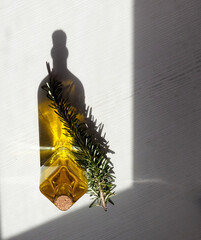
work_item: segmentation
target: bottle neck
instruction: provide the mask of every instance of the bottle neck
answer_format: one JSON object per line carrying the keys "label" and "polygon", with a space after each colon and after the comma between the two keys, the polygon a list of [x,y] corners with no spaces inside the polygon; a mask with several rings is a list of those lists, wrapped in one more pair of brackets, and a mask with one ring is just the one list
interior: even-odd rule
{"label": "bottle neck", "polygon": [[55,197],[58,197],[62,195],[65,195],[72,199],[72,186],[71,188],[70,184],[66,183],[60,183],[55,189]]}
{"label": "bottle neck", "polygon": [[70,208],[73,204],[73,200],[72,193],[73,189],[72,188],[71,183],[66,175],[66,173],[64,169],[63,168],[60,173],[56,182],[56,184],[58,184],[55,189],[55,193],[54,204],[61,210],[65,211]]}

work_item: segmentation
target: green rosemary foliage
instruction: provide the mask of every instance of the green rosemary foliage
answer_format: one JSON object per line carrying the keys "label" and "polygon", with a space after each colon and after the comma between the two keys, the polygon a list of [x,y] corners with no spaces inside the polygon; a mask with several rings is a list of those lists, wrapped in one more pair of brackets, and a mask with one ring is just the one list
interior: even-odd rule
{"label": "green rosemary foliage", "polygon": [[50,107],[54,109],[60,120],[63,124],[65,131],[65,135],[72,137],[73,152],[79,165],[86,170],[88,182],[88,192],[93,200],[89,207],[96,206],[102,206],[106,212],[107,210],[107,206],[109,202],[113,204],[111,197],[115,194],[114,190],[116,186],[114,182],[115,178],[113,169],[113,165],[110,159],[107,155],[107,153],[115,153],[109,149],[109,146],[105,139],[105,134],[103,137],[101,136],[103,128],[102,124],[96,126],[96,119],[94,122],[94,118],[91,113],[91,108],[88,107],[85,112],[85,122],[81,122],[78,118],[78,114],[75,110],[72,105],[68,103],[68,99],[63,99],[62,94],[62,85],[53,75],[50,69],[49,63],[47,63],[47,67],[49,75],[49,80],[43,88],[47,92],[47,96],[51,101]]}

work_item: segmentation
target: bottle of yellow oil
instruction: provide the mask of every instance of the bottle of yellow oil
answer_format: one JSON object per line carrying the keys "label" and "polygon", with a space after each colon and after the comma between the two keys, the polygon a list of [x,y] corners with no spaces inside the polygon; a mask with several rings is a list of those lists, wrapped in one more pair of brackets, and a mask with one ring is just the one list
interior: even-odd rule
{"label": "bottle of yellow oil", "polygon": [[[88,188],[87,179],[84,170],[78,165],[72,152],[72,139],[63,134],[65,133],[63,124],[60,120],[54,109],[50,107],[51,101],[46,95],[46,92],[39,87],[38,96],[39,125],[39,126],[41,170],[40,187],[39,187],[42,194],[48,198],[52,203],[56,205],[59,209],[64,211],[70,208],[79,198],[85,194]],[[85,117],[81,114],[77,114],[81,121],[83,121]]]}

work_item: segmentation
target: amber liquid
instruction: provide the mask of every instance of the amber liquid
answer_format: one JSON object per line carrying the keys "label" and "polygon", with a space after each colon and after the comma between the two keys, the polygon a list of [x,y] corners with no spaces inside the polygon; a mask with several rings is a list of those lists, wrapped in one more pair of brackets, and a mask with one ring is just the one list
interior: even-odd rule
{"label": "amber liquid", "polygon": [[73,203],[77,201],[87,190],[87,180],[84,172],[76,163],[69,154],[69,149],[62,148],[57,150],[47,162],[42,166],[41,171],[40,190],[50,201],[54,203],[55,199],[60,196],[66,195],[72,199]]}
{"label": "amber liquid", "polygon": [[[82,195],[86,193],[88,187],[87,183],[87,179],[84,171],[76,162],[73,154],[72,153],[72,139],[64,135],[65,131],[63,128],[64,127],[54,110],[49,106],[51,102],[46,96],[43,92],[39,96],[39,120],[40,142],[41,175],[40,182],[40,190],[51,202],[55,204],[55,200],[60,196],[68,196],[74,204]],[[80,120],[83,120],[83,115],[79,115]]]}

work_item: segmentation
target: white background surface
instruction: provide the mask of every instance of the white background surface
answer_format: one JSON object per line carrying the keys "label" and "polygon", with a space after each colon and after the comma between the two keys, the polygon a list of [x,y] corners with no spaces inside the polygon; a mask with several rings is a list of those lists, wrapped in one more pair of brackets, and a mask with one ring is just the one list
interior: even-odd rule
{"label": "white background surface", "polygon": [[[94,211],[94,209],[88,210],[89,200],[87,196],[82,199],[68,212],[64,213],[57,210],[38,190],[40,171],[37,107],[37,89],[41,81],[47,75],[45,61],[51,62],[50,52],[52,47],[51,35],[56,30],[61,29],[67,34],[67,47],[69,51],[68,68],[82,83],[85,90],[86,104],[93,106],[93,113],[97,119],[105,124],[106,138],[110,141],[111,147],[116,153],[113,157],[117,179],[117,192],[127,189],[133,180],[132,163],[133,159],[132,144],[132,86],[132,0],[100,0],[95,1],[85,0],[77,0],[73,1],[67,0],[51,1],[47,0],[39,1],[32,0],[28,1],[22,0],[2,0],[0,4],[1,39],[0,52],[1,80],[1,92],[0,96],[1,108],[1,160],[0,164],[1,196],[1,229],[2,239],[7,239],[65,215],[69,214],[83,207],[89,211]],[[59,234],[56,239],[63,239]]]}

